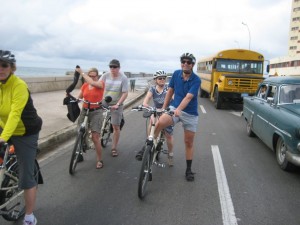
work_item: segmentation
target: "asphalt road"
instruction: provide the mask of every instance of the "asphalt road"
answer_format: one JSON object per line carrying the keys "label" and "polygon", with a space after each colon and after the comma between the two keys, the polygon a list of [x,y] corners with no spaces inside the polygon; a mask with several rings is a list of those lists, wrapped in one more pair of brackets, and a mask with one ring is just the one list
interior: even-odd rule
{"label": "asphalt road", "polygon": [[[300,170],[292,173],[283,172],[277,165],[274,153],[256,138],[249,138],[246,134],[246,125],[241,113],[241,106],[229,106],[221,110],[216,110],[211,102],[207,99],[200,99],[200,111],[199,127],[195,142],[195,150],[192,168],[195,173],[195,182],[187,182],[184,177],[185,163],[183,136],[181,125],[177,124],[174,135],[175,141],[174,156],[175,166],[171,168],[155,168],[153,172],[153,181],[149,183],[147,194],[143,202],[137,197],[137,181],[141,163],[135,160],[135,154],[142,147],[145,137],[145,123],[141,112],[125,112],[126,123],[121,135],[119,155],[116,159],[110,156],[109,145],[104,151],[104,168],[100,170],[95,170],[95,152],[91,150],[85,154],[85,161],[79,164],[74,176],[69,175],[68,169],[72,145],[72,139],[41,159],[41,165],[45,183],[39,186],[37,204],[35,213],[38,219],[38,224],[45,225],[96,225],[100,224],[125,225],[158,225],[162,224],[173,225],[231,225],[235,224],[244,225],[300,225],[298,193],[300,196]],[[1,218],[0,225],[12,224],[5,221]],[[160,160],[166,161],[167,157],[163,155]]]}

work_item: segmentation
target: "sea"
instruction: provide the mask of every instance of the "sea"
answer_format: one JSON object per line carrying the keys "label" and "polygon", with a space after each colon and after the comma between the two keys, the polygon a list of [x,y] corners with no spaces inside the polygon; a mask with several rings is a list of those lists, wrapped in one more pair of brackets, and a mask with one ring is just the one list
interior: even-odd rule
{"label": "sea", "polygon": [[61,77],[66,76],[66,73],[72,71],[74,71],[74,67],[73,69],[69,68],[51,68],[33,67],[25,67],[17,66],[17,69],[15,73],[17,75],[20,77]]}

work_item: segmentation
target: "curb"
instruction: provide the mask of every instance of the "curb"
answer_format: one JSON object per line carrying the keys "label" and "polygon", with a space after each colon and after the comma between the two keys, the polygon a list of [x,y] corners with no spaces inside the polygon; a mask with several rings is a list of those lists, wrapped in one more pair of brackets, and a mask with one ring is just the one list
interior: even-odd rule
{"label": "curb", "polygon": [[[73,124],[53,133],[45,137],[38,140],[38,147],[41,153],[44,153],[51,150],[55,148],[61,144],[69,140],[75,136],[76,136],[77,131],[76,133],[77,124]],[[148,89],[146,87],[145,91],[136,97],[124,103],[124,109],[126,109],[139,100],[147,93]]]}

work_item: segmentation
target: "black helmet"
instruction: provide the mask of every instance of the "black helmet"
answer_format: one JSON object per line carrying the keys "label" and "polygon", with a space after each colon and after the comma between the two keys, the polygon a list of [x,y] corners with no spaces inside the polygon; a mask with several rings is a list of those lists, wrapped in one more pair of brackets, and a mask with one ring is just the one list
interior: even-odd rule
{"label": "black helmet", "polygon": [[196,61],[196,58],[192,55],[194,54],[188,53],[183,53],[180,58],[180,61],[184,60],[182,59],[187,59],[191,60],[191,61],[194,65]]}
{"label": "black helmet", "polygon": [[16,62],[15,57],[12,53],[11,55],[11,52],[6,50],[0,50],[0,60],[11,64]]}

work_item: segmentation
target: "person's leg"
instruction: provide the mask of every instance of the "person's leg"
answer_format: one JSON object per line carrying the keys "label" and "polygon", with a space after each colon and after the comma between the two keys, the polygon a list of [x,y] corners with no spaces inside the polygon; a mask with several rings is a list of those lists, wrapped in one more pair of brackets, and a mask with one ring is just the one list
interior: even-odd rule
{"label": "person's leg", "polygon": [[172,118],[173,117],[167,114],[162,114],[164,115],[161,115],[155,126],[154,138],[157,138],[158,135],[161,130],[165,128],[174,124],[174,123]]}
{"label": "person's leg", "polygon": [[102,147],[100,141],[100,136],[102,124],[103,117],[103,113],[102,110],[98,110],[91,112],[89,115],[90,124],[90,128],[92,132],[92,141],[93,141],[96,152],[96,159],[97,161],[96,168],[99,169],[103,167],[102,154]]}
{"label": "person's leg", "polygon": [[119,106],[119,109],[111,112],[111,123],[113,127],[112,147],[111,152],[112,150],[112,156],[114,157],[118,156],[118,153],[117,148],[120,136],[120,125],[122,117],[123,111],[123,106]]}
{"label": "person's leg", "polygon": [[174,165],[173,156],[174,156],[173,151],[173,135],[172,135],[165,131],[165,135],[167,143],[168,151],[168,164],[169,166],[173,166]]}
{"label": "person's leg", "polygon": [[24,191],[24,195],[26,208],[25,214],[28,215],[32,214],[35,207],[36,198],[36,194],[37,190],[36,186],[29,189],[25,189]]}
{"label": "person's leg", "polygon": [[37,182],[35,178],[34,173],[35,161],[38,143],[38,134],[33,135],[25,136],[15,136],[11,138],[12,143],[15,148],[17,157],[19,169],[19,188],[24,189],[25,209],[25,220],[30,222],[34,222],[36,220],[33,214],[33,211],[35,207],[37,187]]}

